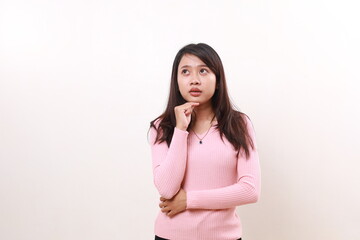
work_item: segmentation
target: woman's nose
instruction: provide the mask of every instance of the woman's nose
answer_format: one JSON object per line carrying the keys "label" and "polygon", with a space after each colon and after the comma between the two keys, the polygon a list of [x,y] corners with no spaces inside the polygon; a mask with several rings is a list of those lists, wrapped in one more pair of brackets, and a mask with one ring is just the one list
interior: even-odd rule
{"label": "woman's nose", "polygon": [[200,84],[200,79],[198,75],[196,74],[194,74],[191,79],[191,85],[196,85]]}

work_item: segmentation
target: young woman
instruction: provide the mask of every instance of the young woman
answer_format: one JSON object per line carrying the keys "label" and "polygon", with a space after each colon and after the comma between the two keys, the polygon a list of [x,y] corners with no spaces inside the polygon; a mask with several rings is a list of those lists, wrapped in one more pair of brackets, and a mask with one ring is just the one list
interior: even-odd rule
{"label": "young woman", "polygon": [[168,103],[165,112],[150,123],[150,138],[154,183],[160,195],[160,210],[155,223],[155,239],[188,240],[232,240],[241,239],[242,231],[240,220],[236,212],[236,206],[257,202],[260,192],[260,169],[253,128],[249,119],[245,114],[235,110],[232,106],[228,95],[223,66],[220,58],[213,48],[203,43],[187,45],[180,50],[176,56],[173,65]]}

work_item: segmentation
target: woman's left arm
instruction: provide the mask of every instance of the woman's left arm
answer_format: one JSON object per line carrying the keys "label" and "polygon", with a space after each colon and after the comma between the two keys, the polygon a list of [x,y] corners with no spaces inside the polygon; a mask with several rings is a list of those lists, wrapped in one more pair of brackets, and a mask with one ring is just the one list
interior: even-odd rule
{"label": "woman's left arm", "polygon": [[235,184],[220,188],[206,190],[192,191],[188,191],[186,195],[187,199],[187,205],[186,209],[223,209],[235,207],[241,205],[257,202],[259,198],[261,189],[261,173],[257,148],[254,131],[252,124],[247,117],[247,126],[249,134],[253,142],[254,148],[249,148],[250,154],[246,159],[244,152],[239,154],[237,166],[237,172],[238,178]]}
{"label": "woman's left arm", "polygon": [[250,147],[249,152],[250,153],[247,159],[242,151],[239,155],[237,166],[237,174],[238,178],[236,183],[225,187],[213,189],[192,191],[185,192],[182,188],[177,195],[172,199],[161,198],[160,207],[166,207],[161,211],[166,212],[172,211],[171,216],[187,209],[223,209],[235,207],[241,205],[258,202],[261,190],[261,173],[258,153],[254,130],[249,119],[247,117],[247,125],[250,136],[253,142],[254,148]]}
{"label": "woman's left arm", "polygon": [[186,209],[223,209],[235,207],[241,205],[257,202],[260,196],[261,182],[260,170],[258,154],[256,151],[252,151],[250,156],[247,160],[243,157],[239,158],[237,172],[238,170],[238,180],[235,184],[221,188],[206,190],[192,191],[188,191],[186,195],[187,197],[187,205]]}
{"label": "woman's left arm", "polygon": [[257,202],[260,196],[261,184],[261,177],[258,153],[256,147],[250,151],[249,159],[239,155],[237,168],[238,178],[236,183],[225,187],[213,189],[192,191],[185,192],[183,189],[176,194],[174,198],[170,199],[166,199],[162,197],[159,199],[162,201],[159,205],[160,208],[165,207],[161,210],[171,216],[175,215],[178,213],[188,209],[211,209],[209,210],[232,208],[241,205]]}

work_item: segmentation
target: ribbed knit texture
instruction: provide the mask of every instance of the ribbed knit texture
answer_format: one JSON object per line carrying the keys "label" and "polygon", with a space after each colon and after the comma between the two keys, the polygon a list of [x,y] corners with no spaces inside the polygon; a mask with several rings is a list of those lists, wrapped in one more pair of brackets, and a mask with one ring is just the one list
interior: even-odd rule
{"label": "ribbed knit texture", "polygon": [[[250,120],[246,118],[249,132],[256,147],[250,150],[250,157],[246,159],[245,154],[241,151],[238,158],[232,145],[224,136],[222,140],[218,131],[214,125],[203,140],[203,144],[200,144],[198,139],[193,132],[182,131],[176,128],[169,148],[165,142],[158,144],[154,144],[156,132],[152,127],[150,133],[154,181],[160,195],[170,200],[182,187],[187,193],[187,210],[170,218],[160,210],[155,223],[155,234],[161,237],[173,240],[234,240],[242,237],[242,229],[240,220],[235,210],[237,206],[257,202],[260,192],[260,168],[253,127]],[[205,133],[197,136],[202,138]]]}

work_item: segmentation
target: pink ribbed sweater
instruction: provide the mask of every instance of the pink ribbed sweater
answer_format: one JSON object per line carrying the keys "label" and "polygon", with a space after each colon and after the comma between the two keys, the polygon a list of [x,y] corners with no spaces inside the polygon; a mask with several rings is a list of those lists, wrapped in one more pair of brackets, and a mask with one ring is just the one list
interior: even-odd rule
{"label": "pink ribbed sweater", "polygon": [[[212,126],[208,134],[203,140],[203,144],[199,144],[199,140],[192,131],[188,132],[175,128],[172,140],[169,148],[165,142],[158,144],[153,144],[156,136],[156,131],[151,127],[150,134],[154,182],[159,194],[170,200],[182,187],[187,193],[187,210],[170,218],[160,210],[155,223],[155,234],[166,239],[177,240],[234,240],[242,237],[242,229],[240,220],[236,212],[236,206],[257,202],[260,192],[260,169],[254,131],[250,120],[246,118],[248,130],[256,147],[250,151],[250,156],[247,160],[242,150],[237,159],[236,152],[231,144],[224,136],[222,140],[216,127]],[[199,138],[203,136],[198,134]]]}

